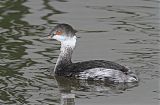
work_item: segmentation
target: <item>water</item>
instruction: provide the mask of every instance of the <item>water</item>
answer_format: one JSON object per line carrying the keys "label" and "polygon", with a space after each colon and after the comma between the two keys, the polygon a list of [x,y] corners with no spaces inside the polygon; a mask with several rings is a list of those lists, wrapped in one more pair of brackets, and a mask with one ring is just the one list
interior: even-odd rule
{"label": "water", "polygon": [[[0,3],[0,105],[61,105],[59,104],[68,105],[144,105],[158,105],[160,99],[159,96],[160,92],[159,87],[159,58],[160,50],[158,45],[160,41],[159,36],[160,27],[159,26],[159,9],[160,0],[86,0],[18,0],[1,0]],[[72,57],[74,62],[95,59],[99,59],[110,60],[127,66],[136,71],[140,79],[139,84],[125,84],[111,85],[98,82],[85,81],[81,81],[63,78],[57,78],[51,77],[49,69],[54,67],[57,58],[59,53],[60,44],[56,41],[50,40],[40,40],[41,38],[46,37],[49,32],[58,23],[68,23],[78,30],[77,34],[78,38],[77,46]]]}

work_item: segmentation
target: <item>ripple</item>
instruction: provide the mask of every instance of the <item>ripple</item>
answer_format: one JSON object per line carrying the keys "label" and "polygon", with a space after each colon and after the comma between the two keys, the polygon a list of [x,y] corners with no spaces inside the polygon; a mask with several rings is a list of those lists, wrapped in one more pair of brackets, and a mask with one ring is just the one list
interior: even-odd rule
{"label": "ripple", "polygon": [[[60,104],[60,95],[64,92],[70,92],[71,94],[75,94],[75,99],[82,101],[87,98],[89,100],[99,98],[105,98],[103,103],[112,101],[113,98],[115,102],[119,102],[116,98],[119,98],[123,93],[124,100],[120,102],[124,102],[127,98],[133,95],[133,94],[138,96],[134,98],[140,102],[141,98],[150,102],[153,102],[152,95],[147,92],[151,91],[156,94],[160,93],[156,90],[147,86],[153,86],[157,83],[146,86],[146,83],[151,80],[159,79],[159,56],[160,50],[158,46],[160,41],[159,38],[159,18],[158,14],[159,8],[156,4],[160,2],[156,0],[143,0],[131,2],[128,4],[122,0],[123,5],[116,2],[110,1],[104,1],[100,2],[94,1],[82,1],[80,2],[72,0],[43,0],[39,2],[30,0],[26,1],[27,0],[2,0],[0,3],[0,51],[0,104],[4,105],[27,104]],[[79,45],[81,49],[76,49],[77,53],[74,59],[79,59],[76,61],[83,61],[81,59],[85,58],[83,52],[89,52],[89,48],[93,48],[96,50],[91,51],[87,56],[94,54],[94,51],[97,51],[99,55],[103,56],[104,59],[108,57],[120,63],[123,63],[129,66],[138,73],[141,80],[140,84],[132,85],[127,84],[115,85],[110,85],[98,82],[74,80],[65,80],[58,82],[53,76],[51,78],[49,69],[54,66],[59,53],[60,44],[55,41],[44,40],[40,40],[40,38],[45,37],[56,24],[63,21],[75,25],[81,35],[80,41],[85,42]],[[143,90],[149,98],[146,98],[139,93]],[[100,48],[105,53],[100,53],[96,48],[96,44]],[[98,42],[93,44],[87,44],[92,40]],[[145,91],[144,87],[149,87]],[[134,2],[138,3],[135,6]],[[111,52],[107,50],[112,49]],[[80,58],[76,57],[80,55]],[[158,101],[158,98],[154,99]]]}

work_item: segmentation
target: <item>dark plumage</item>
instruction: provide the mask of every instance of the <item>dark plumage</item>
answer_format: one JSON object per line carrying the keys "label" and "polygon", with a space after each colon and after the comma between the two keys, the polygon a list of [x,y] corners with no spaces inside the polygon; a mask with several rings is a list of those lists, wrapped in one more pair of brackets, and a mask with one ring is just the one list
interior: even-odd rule
{"label": "dark plumage", "polygon": [[62,34],[70,37],[74,36],[77,31],[72,28],[73,27],[67,24],[59,24],[57,25],[56,25],[54,29],[50,32],[50,35],[54,33],[56,31],[60,31],[64,32],[64,34]]}
{"label": "dark plumage", "polygon": [[68,65],[62,65],[57,68],[59,69],[56,73],[59,75],[71,76],[80,72],[82,72],[89,69],[98,68],[103,68],[112,69],[119,70],[125,73],[126,74],[128,73],[129,69],[121,65],[110,61],[100,60],[89,60],[91,61],[86,61],[82,62],[72,63]]}

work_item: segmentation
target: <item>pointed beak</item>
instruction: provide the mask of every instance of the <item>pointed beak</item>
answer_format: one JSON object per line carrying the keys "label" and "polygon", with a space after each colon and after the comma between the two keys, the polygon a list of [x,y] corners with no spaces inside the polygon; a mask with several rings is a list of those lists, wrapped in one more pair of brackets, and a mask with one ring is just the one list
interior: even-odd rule
{"label": "pointed beak", "polygon": [[54,35],[48,35],[48,37],[46,38],[50,39],[54,39]]}
{"label": "pointed beak", "polygon": [[51,35],[48,35],[47,37],[48,39],[52,39]]}

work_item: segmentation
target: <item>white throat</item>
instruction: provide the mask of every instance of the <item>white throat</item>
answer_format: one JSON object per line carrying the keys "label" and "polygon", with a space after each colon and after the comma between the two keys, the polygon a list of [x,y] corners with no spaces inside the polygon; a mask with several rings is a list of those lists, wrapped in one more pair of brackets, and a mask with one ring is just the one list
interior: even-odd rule
{"label": "white throat", "polygon": [[60,68],[64,66],[65,65],[71,64],[72,63],[71,60],[72,55],[73,51],[74,47],[75,49],[76,41],[76,36],[75,36],[71,38],[69,37],[68,39],[68,36],[65,40],[61,41],[61,50],[60,48],[61,52],[59,56],[54,69],[54,74],[57,70],[58,73],[58,68]]}
{"label": "white throat", "polygon": [[61,42],[61,51],[64,51],[65,48],[69,47],[73,49],[75,48],[76,42],[77,37],[75,36],[71,37],[73,38],[66,38],[66,40],[62,41]]}

